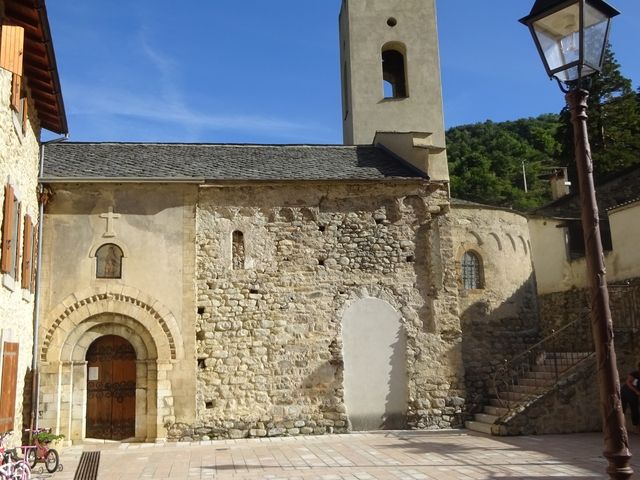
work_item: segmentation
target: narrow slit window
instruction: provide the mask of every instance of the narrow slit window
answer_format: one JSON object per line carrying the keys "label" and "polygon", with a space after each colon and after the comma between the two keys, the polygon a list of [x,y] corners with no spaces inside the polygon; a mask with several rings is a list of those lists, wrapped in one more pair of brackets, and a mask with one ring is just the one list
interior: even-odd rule
{"label": "narrow slit window", "polygon": [[482,267],[480,257],[475,253],[467,250],[462,257],[461,266],[462,282],[464,290],[483,289],[482,280]]}
{"label": "narrow slit window", "polygon": [[400,51],[391,47],[390,49],[383,49],[382,54],[383,86],[384,98],[407,98],[407,92],[405,55]]}
{"label": "narrow slit window", "polygon": [[122,278],[122,264],[123,252],[116,244],[104,244],[96,251],[96,277],[104,279],[117,279]]}
{"label": "narrow slit window", "polygon": [[244,236],[241,231],[234,231],[232,235],[232,266],[234,270],[240,270],[245,268],[245,249]]}

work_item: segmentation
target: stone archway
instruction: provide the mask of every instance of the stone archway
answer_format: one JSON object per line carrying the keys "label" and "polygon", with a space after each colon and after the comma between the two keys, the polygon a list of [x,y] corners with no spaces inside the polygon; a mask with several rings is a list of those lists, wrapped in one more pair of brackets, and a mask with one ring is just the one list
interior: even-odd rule
{"label": "stone archway", "polygon": [[344,392],[347,411],[352,429],[358,431],[388,429],[400,429],[405,427],[408,396],[408,384],[406,360],[406,332],[399,313],[388,303],[380,299],[368,297],[357,300],[345,310],[342,320],[342,328],[344,367]]}
{"label": "stone archway", "polygon": [[41,340],[40,359],[40,423],[53,428],[71,441],[81,441],[86,437],[87,389],[88,373],[86,356],[90,345],[99,338],[109,335],[119,336],[127,340],[135,351],[135,440],[150,441],[165,437],[164,426],[168,419],[174,418],[172,384],[166,377],[176,361],[183,356],[183,343],[174,317],[156,301],[150,305],[139,298],[121,294],[95,293],[87,297],[74,296],[50,313],[45,324],[46,332]]}

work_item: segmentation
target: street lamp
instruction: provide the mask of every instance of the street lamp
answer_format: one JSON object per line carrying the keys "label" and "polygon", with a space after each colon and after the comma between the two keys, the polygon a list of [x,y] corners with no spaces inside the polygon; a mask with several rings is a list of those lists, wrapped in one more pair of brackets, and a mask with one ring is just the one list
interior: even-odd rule
{"label": "street lamp", "polygon": [[519,21],[529,28],[548,75],[557,80],[561,88],[565,92],[573,126],[577,169],[581,203],[581,217],[586,250],[587,275],[589,279],[591,306],[591,323],[596,353],[600,402],[604,434],[604,455],[609,463],[607,471],[611,479],[629,479],[633,473],[630,464],[630,454],[624,416],[621,405],[619,379],[613,340],[613,327],[610,310],[602,245],[599,226],[599,218],[593,178],[593,165],[587,130],[587,106],[588,92],[583,88],[585,78],[601,70],[608,38],[611,19],[620,13],[603,0],[536,0],[530,14]]}

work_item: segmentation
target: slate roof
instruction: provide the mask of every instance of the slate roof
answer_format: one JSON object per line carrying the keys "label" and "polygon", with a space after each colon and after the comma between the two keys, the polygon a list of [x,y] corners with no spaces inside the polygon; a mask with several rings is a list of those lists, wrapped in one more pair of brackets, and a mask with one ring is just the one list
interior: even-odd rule
{"label": "slate roof", "polygon": [[43,182],[101,179],[143,180],[266,181],[378,180],[389,179],[424,179],[426,176],[384,150],[373,146],[245,145],[213,144],[153,144],[131,143],[84,143],[67,142],[45,145]]}
{"label": "slate roof", "polygon": [[[596,186],[596,195],[600,216],[604,215],[606,211],[629,201],[640,196],[640,165],[634,165],[603,179]],[[532,212],[535,215],[539,215],[558,218],[573,219],[580,219],[580,201],[579,194],[573,193],[541,207]]]}

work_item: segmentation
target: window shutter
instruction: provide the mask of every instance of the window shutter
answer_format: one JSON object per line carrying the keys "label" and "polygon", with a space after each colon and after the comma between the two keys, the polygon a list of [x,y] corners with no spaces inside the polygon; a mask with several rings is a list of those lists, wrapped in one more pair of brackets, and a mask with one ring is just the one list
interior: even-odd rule
{"label": "window shutter", "polygon": [[11,251],[13,232],[12,227],[14,222],[13,219],[13,206],[15,198],[13,189],[11,185],[5,185],[5,191],[3,219],[2,242],[0,269],[3,273],[9,273],[12,264]]}
{"label": "window shutter", "polygon": [[14,270],[13,274],[16,281],[19,278],[20,268],[20,257],[21,239],[20,235],[21,225],[21,211],[22,207],[21,203],[18,203],[17,214],[17,220],[15,236],[16,240],[16,244],[14,253],[15,257]]}
{"label": "window shutter", "polygon": [[25,135],[27,131],[28,123],[28,109],[29,105],[28,98],[25,94],[22,101],[23,102],[22,109],[23,107],[22,114],[22,131],[23,135]]}
{"label": "window shutter", "polygon": [[23,76],[24,37],[24,28],[19,26],[3,25],[1,29],[0,46],[0,67],[10,71],[16,75]]}
{"label": "window shutter", "polygon": [[36,285],[37,271],[38,263],[37,263],[39,247],[39,238],[37,224],[33,226],[33,244],[31,262],[31,272],[30,289],[31,293],[35,292]]}
{"label": "window shutter", "polygon": [[11,105],[14,110],[18,112],[20,111],[21,93],[22,90],[21,85],[21,76],[14,73],[12,80]]}
{"label": "window shutter", "polygon": [[24,222],[24,240],[23,245],[22,268],[21,285],[23,289],[30,289],[32,257],[33,226],[32,221],[30,216],[26,214]]}
{"label": "window shutter", "polygon": [[13,343],[5,342],[3,346],[2,357],[2,378],[1,382],[2,395],[0,395],[0,431],[5,432],[13,429],[14,425],[16,394],[18,359],[19,343]]}

